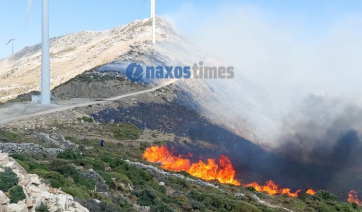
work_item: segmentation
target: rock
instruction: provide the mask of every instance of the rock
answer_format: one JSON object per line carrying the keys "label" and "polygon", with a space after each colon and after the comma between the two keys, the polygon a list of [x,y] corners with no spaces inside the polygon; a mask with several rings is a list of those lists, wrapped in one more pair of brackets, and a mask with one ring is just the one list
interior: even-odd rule
{"label": "rock", "polygon": [[7,210],[7,212],[28,212],[28,209],[26,204],[22,202],[21,202],[17,204],[12,204],[8,205]]}
{"label": "rock", "polygon": [[14,165],[14,161],[12,161],[8,162],[5,166],[6,167],[12,167]]}
{"label": "rock", "polygon": [[[51,156],[56,156],[61,152],[65,150],[60,149],[49,148],[45,148],[42,146],[37,144],[29,143],[0,143],[0,150],[7,153],[22,153],[29,152],[37,154],[43,153],[47,153],[53,155]],[[2,164],[5,164],[9,162],[9,160],[7,156],[3,156],[3,154],[0,154],[0,161],[2,161]]]}
{"label": "rock", "polygon": [[3,205],[4,205],[10,202],[9,198],[1,191],[0,192],[0,204]]}
{"label": "rock", "polygon": [[46,200],[48,200],[52,198],[53,194],[50,193],[46,191],[43,192],[39,195]]}
{"label": "rock", "polygon": [[55,145],[59,146],[60,145],[59,142],[51,138],[50,137],[48,134],[42,133],[38,133],[35,135],[46,143],[51,145]]}
{"label": "rock", "polygon": [[8,154],[0,154],[0,166],[5,164],[11,167],[12,170],[16,173],[19,178],[19,185],[23,187],[25,195],[25,199],[16,204],[9,204],[10,202],[9,198],[0,190],[0,212],[27,212],[29,211],[34,212],[34,209],[42,203],[47,205],[49,207],[49,211],[90,212],[78,203],[75,202],[72,196],[63,192],[59,189],[52,188],[52,187],[42,182],[38,175],[34,174],[27,174],[24,168],[19,165],[14,159],[8,156]]}
{"label": "rock", "polygon": [[67,209],[67,196],[63,194],[59,194],[57,198],[57,204],[63,209]]}
{"label": "rock", "polygon": [[9,160],[8,155],[9,154],[0,153],[0,161],[3,163],[8,163]]}
{"label": "rock", "polygon": [[238,197],[243,197],[246,196],[242,193],[237,193],[233,196]]}
{"label": "rock", "polygon": [[37,175],[33,174],[29,174],[31,183],[35,185],[39,185],[41,183]]}

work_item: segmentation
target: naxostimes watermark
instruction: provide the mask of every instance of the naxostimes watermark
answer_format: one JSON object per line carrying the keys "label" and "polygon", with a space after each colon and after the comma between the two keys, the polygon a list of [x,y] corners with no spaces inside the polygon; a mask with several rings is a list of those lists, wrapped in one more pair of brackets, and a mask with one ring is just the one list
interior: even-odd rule
{"label": "naxostimes watermark", "polygon": [[226,66],[215,67],[217,66],[204,66],[202,61],[197,64],[196,63],[192,66],[146,66],[144,71],[144,67],[136,63],[132,63],[128,66],[126,70],[126,74],[129,79],[134,82],[144,79],[188,79],[192,77],[198,79],[230,79],[234,78],[234,67],[232,66],[224,67]]}

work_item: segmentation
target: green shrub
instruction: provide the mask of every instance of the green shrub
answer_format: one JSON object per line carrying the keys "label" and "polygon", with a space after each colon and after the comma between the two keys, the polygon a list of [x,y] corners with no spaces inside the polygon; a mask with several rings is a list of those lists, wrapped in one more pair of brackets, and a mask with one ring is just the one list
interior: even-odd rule
{"label": "green shrub", "polygon": [[110,185],[111,181],[112,183],[112,178],[109,174],[104,172],[104,171],[99,170],[95,171],[100,175],[101,175],[101,176],[105,181],[107,185]]}
{"label": "green shrub", "polygon": [[156,204],[156,200],[158,197],[157,192],[155,190],[148,188],[144,189],[143,189],[137,192],[134,192],[137,197],[138,197],[137,202],[139,205],[144,206],[149,206],[154,205]]}
{"label": "green shrub", "polygon": [[93,170],[99,170],[104,171],[105,169],[104,165],[102,161],[97,159],[97,161],[96,159],[93,163]]}
{"label": "green shrub", "polygon": [[84,186],[89,189],[91,190],[94,189],[95,183],[94,181],[90,180],[85,178],[81,172],[76,169],[74,165],[63,159],[54,159],[49,165],[52,170],[58,172],[64,176],[65,178],[69,177],[73,178],[74,182],[79,186]]}
{"label": "green shrub", "polygon": [[30,167],[26,162],[16,159],[15,159],[17,163],[21,166],[28,172],[30,171]]}
{"label": "green shrub", "polygon": [[[18,163],[25,168],[27,172],[31,172],[29,171],[36,169],[41,169],[48,170],[48,168],[46,165],[42,164],[41,164],[35,159],[25,154],[11,154],[10,156],[14,158]],[[36,155],[36,156],[40,157],[44,157],[41,155]]]}
{"label": "green shrub", "polygon": [[132,181],[133,185],[147,185],[148,182],[153,181],[153,179],[152,175],[148,172],[144,170],[138,169],[134,169],[126,172],[127,177]]}
{"label": "green shrub", "polygon": [[[89,199],[90,197],[87,192],[86,192],[80,188],[73,186],[69,187],[66,187],[62,188],[62,192],[63,191],[68,194],[72,195],[73,197],[77,197],[83,199]],[[93,188],[94,190],[94,187]]]}
{"label": "green shrub", "polygon": [[45,173],[42,177],[49,180],[53,188],[58,188],[67,186],[69,183],[64,177],[64,176],[57,172],[52,171],[50,172]]}
{"label": "green shrub", "polygon": [[48,206],[42,203],[34,209],[36,210],[34,211],[39,212],[49,212]]}
{"label": "green shrub", "polygon": [[246,187],[246,189],[252,192],[256,192],[256,189],[254,187],[250,186],[248,187]]}
{"label": "green shrub", "polygon": [[18,203],[20,201],[25,199],[26,197],[22,186],[17,185],[13,187],[9,190],[9,198],[11,203]]}
{"label": "green shrub", "polygon": [[4,143],[12,142],[16,142],[22,139],[22,137],[18,134],[14,132],[7,131],[2,129],[0,129],[0,142],[6,142]]}
{"label": "green shrub", "polygon": [[260,212],[260,210],[256,207],[246,202],[242,202],[242,203],[238,209],[235,211],[244,212]]}
{"label": "green shrub", "polygon": [[334,195],[331,193],[327,191],[319,191],[316,195],[316,196],[321,198],[325,200],[328,200],[335,201],[339,199]]}
{"label": "green shrub", "polygon": [[60,153],[59,153],[57,157],[62,159],[71,160],[81,159],[82,157],[82,155],[73,151],[72,149],[68,149],[64,151]]}
{"label": "green shrub", "polygon": [[84,116],[83,118],[82,116],[82,120],[86,122],[91,122],[89,123],[93,122],[93,118]]}
{"label": "green shrub", "polygon": [[182,188],[189,188],[190,186],[189,182],[184,179],[176,177],[171,177],[167,180],[172,184],[175,184],[180,186]]}
{"label": "green shrub", "polygon": [[16,174],[11,170],[13,169],[6,167],[8,168],[5,168],[4,172],[0,172],[0,190],[5,192],[7,191],[12,187],[18,184],[18,178]]}
{"label": "green shrub", "polygon": [[110,164],[110,166],[113,170],[114,169],[121,166],[127,166],[128,164],[124,161],[120,159],[115,159],[117,160],[113,160]]}
{"label": "green shrub", "polygon": [[101,160],[106,163],[110,163],[114,161],[114,160],[111,156],[107,155],[103,155],[100,157],[100,161]]}
{"label": "green shrub", "polygon": [[114,137],[119,139],[122,140],[135,140],[139,139],[139,138],[142,133],[142,131],[134,125],[132,124],[121,124],[118,128],[113,131]]}

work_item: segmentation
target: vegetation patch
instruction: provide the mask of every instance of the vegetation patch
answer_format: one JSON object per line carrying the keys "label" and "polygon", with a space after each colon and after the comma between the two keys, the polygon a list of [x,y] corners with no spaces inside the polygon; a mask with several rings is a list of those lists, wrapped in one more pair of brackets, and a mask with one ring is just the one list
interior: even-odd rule
{"label": "vegetation patch", "polygon": [[0,172],[0,190],[5,192],[7,191],[12,187],[18,184],[18,178],[16,174],[11,170],[13,169],[6,167],[8,168],[5,168],[4,172]]}
{"label": "vegetation patch", "polygon": [[11,203],[18,203],[20,201],[25,199],[26,197],[22,186],[17,185],[13,187],[9,190],[9,198]]}
{"label": "vegetation patch", "polygon": [[119,139],[122,140],[135,140],[139,139],[140,135],[142,135],[142,130],[141,130],[136,126],[132,124],[121,124],[115,128],[113,132],[114,137]]}

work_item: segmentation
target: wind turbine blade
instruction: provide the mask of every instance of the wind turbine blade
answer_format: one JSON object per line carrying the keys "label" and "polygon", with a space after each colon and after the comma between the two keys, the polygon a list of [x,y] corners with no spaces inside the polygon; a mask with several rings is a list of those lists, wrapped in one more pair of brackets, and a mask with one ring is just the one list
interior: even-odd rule
{"label": "wind turbine blade", "polygon": [[6,44],[7,46],[12,40],[12,39]]}
{"label": "wind turbine blade", "polygon": [[26,22],[25,31],[27,28],[27,26],[30,13],[33,0],[28,0],[28,4],[27,13]]}

